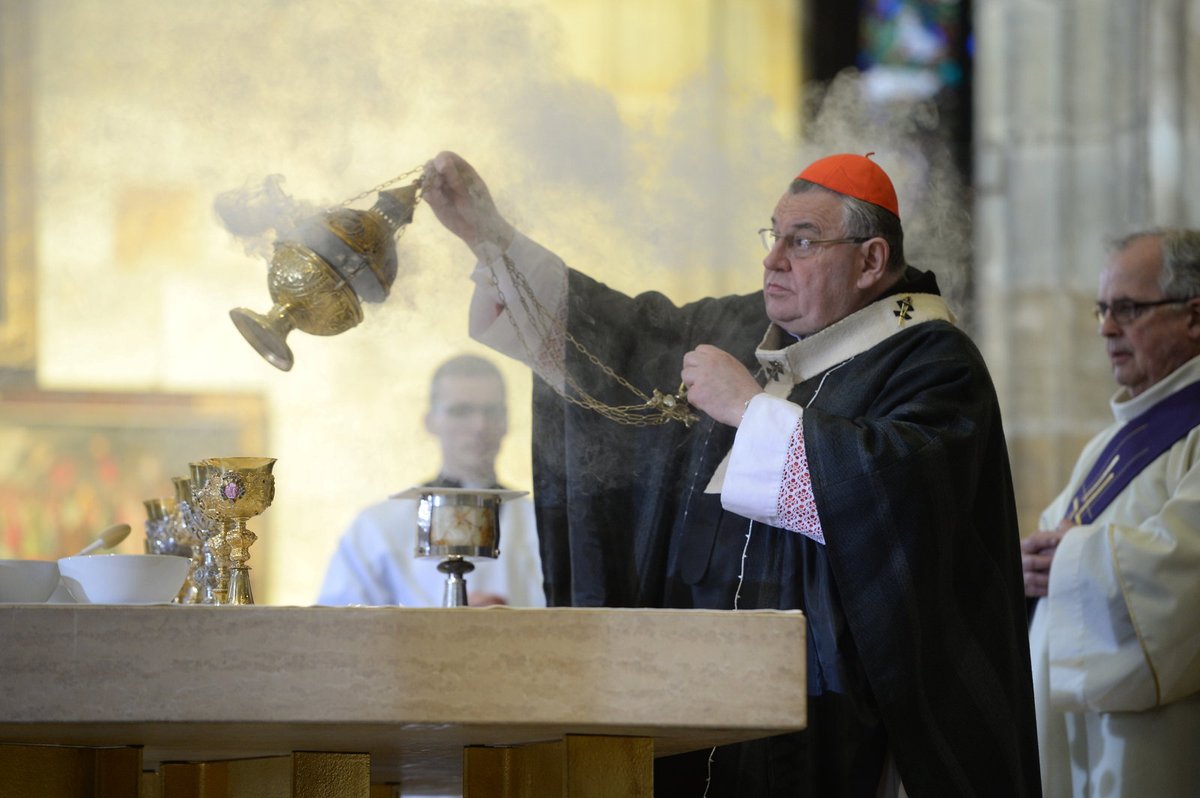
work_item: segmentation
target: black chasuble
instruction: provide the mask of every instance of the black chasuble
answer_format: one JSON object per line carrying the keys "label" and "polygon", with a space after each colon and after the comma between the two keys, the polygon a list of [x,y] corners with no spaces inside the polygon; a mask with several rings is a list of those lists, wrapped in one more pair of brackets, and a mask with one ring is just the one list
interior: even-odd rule
{"label": "black chasuble", "polygon": [[[944,320],[906,326],[897,313],[897,331],[837,366],[798,380],[786,398],[805,408],[802,423],[815,500],[826,544],[725,511],[706,486],[733,443],[736,430],[704,417],[695,425],[623,426],[560,398],[548,385],[534,380],[534,483],[548,602],[552,606],[803,609],[808,623],[809,716],[807,730],[715,750],[707,796],[874,796],[888,754],[909,796],[1040,796],[1026,617],[1015,506],[997,399],[981,356],[965,334]],[[659,293],[628,297],[573,271],[569,275],[568,329],[586,349],[644,392],[677,388],[683,354],[703,342],[731,352],[765,383],[773,375],[757,361],[755,349],[768,325],[760,293],[675,306]],[[655,794],[701,796],[710,775],[708,750],[656,761]],[[584,390],[606,404],[629,405],[634,397],[569,345],[566,366]],[[932,275],[911,268],[890,294],[938,293]]]}

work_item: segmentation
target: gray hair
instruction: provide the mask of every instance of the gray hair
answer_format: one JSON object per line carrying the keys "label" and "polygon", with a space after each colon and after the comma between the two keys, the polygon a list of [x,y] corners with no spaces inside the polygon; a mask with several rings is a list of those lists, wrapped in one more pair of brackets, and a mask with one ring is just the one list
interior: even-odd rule
{"label": "gray hair", "polygon": [[825,192],[842,200],[843,222],[846,237],[881,237],[889,244],[889,259],[886,267],[888,271],[902,271],[906,266],[903,247],[903,229],[899,218],[880,206],[829,189],[819,184],[798,178],[790,184],[789,191],[793,195],[817,191]]}
{"label": "gray hair", "polygon": [[1188,299],[1200,296],[1200,230],[1177,228],[1155,228],[1135,232],[1115,240],[1111,245],[1110,251],[1119,253],[1141,239],[1156,238],[1161,239],[1162,255],[1161,271],[1158,282],[1165,297]]}

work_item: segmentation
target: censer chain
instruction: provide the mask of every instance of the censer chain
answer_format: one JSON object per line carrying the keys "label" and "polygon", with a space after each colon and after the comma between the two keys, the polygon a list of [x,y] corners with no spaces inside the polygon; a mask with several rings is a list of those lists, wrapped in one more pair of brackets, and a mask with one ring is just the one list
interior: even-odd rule
{"label": "censer chain", "polygon": [[[574,378],[564,372],[564,381],[575,395],[571,395],[566,389],[553,385],[554,390],[567,402],[593,411],[615,422],[629,426],[653,426],[678,421],[689,427],[698,419],[686,401],[686,387],[681,383],[677,394],[664,394],[656,388],[650,397],[605,364],[566,329],[536,298],[526,279],[516,268],[510,257],[504,254],[502,258],[506,271],[517,290],[517,296],[527,317],[537,326],[541,326],[540,332],[543,338],[551,338],[550,333],[557,332],[604,374],[642,400],[642,405],[608,405],[595,398],[580,386]],[[518,327],[514,325],[520,344],[533,364],[536,360],[535,355]],[[508,304],[493,270],[492,278],[502,305]]]}
{"label": "censer chain", "polygon": [[338,207],[344,207],[384,190],[396,184],[409,179],[418,174],[423,173],[426,167],[422,165],[401,174],[370,189],[343,201]]}
{"label": "censer chain", "polygon": [[[564,374],[565,387],[553,386],[555,391],[567,402],[590,410],[618,423],[629,426],[653,426],[678,421],[689,427],[698,419],[686,400],[686,388],[682,383],[676,394],[665,394],[655,389],[650,397],[602,362],[577,339],[537,300],[523,275],[519,273],[511,259],[506,255],[502,255],[505,268],[517,290],[518,298],[526,314],[543,338],[550,338],[552,333],[560,334],[597,368],[642,401],[641,404],[618,406],[605,404],[591,395],[569,374]],[[347,206],[424,172],[428,165],[421,165],[342,202],[339,207]],[[519,341],[532,363],[536,362],[534,354],[521,332],[516,329]],[[507,304],[493,269],[492,276],[502,304]],[[421,189],[418,177],[418,190],[415,201],[420,202]],[[568,393],[568,387],[576,396]]]}

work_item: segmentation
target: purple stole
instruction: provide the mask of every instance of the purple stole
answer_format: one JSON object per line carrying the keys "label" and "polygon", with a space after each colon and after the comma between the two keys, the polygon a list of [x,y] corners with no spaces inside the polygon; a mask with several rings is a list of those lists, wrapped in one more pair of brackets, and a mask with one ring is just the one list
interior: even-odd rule
{"label": "purple stole", "polygon": [[1173,393],[1124,425],[1103,450],[1070,502],[1067,516],[1077,524],[1091,523],[1142,470],[1200,423],[1200,380]]}

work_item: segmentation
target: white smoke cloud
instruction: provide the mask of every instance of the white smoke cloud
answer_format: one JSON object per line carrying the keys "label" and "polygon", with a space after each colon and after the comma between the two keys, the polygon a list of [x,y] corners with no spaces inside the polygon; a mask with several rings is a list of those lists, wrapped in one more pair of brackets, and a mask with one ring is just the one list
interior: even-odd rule
{"label": "white smoke cloud", "polygon": [[[625,121],[612,94],[569,73],[561,57],[563,33],[539,4],[462,2],[437,5],[404,1],[388,6],[388,18],[404,19],[404,35],[389,46],[380,40],[395,30],[362,28],[363,53],[340,53],[336,62],[317,59],[293,72],[309,89],[314,114],[356,120],[347,125],[394,129],[398,154],[349,148],[345,172],[367,176],[355,190],[425,161],[441,149],[456,149],[479,168],[506,216],[586,272],[595,264],[620,271],[623,263],[651,264],[669,279],[699,272],[728,274],[717,282],[735,290],[752,290],[759,282],[759,256],[753,239],[791,178],[811,160],[835,152],[872,152],[898,185],[911,263],[936,270],[952,299],[961,299],[962,269],[970,243],[962,193],[948,155],[931,147],[929,129],[938,125],[932,102],[908,102],[887,106],[867,102],[859,74],[847,72],[827,88],[806,88],[811,114],[799,141],[787,139],[772,126],[770,98],[739,95],[715,62],[662,99],[663,113],[655,120]],[[379,5],[363,0],[350,4],[350,18],[378,13]],[[418,226],[437,224],[418,214]],[[355,90],[338,93],[339,81]],[[423,266],[409,259],[414,274]]]}

